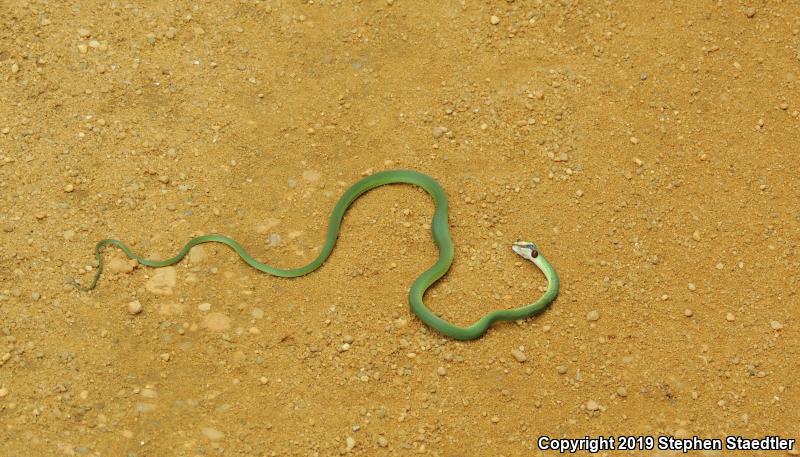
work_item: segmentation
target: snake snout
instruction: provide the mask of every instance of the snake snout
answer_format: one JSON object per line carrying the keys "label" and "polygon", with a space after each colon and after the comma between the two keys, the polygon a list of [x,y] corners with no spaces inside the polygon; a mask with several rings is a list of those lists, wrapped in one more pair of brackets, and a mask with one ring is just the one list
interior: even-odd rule
{"label": "snake snout", "polygon": [[527,241],[515,241],[512,246],[512,250],[519,255],[524,258],[531,261],[538,256],[538,249],[534,243]]}

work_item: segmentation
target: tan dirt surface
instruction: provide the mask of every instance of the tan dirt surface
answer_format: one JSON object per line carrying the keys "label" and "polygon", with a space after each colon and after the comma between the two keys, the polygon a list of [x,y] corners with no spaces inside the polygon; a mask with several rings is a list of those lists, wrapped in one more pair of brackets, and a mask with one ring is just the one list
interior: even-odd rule
{"label": "tan dirt surface", "polygon": [[[795,2],[394,1],[86,1],[2,0],[0,9],[0,456],[107,456],[550,455],[535,444],[540,435],[575,438],[599,435],[797,437],[800,420],[798,281],[799,271],[800,6]],[[421,190],[403,185],[380,188],[361,198],[348,213],[336,251],[319,271],[299,279],[280,279],[253,270],[222,245],[205,245],[179,264],[160,270],[133,265],[115,248],[105,252],[110,265],[94,292],[77,292],[70,281],[89,282],[97,264],[91,254],[98,239],[119,238],[150,259],[171,257],[194,235],[220,232],[236,238],[257,258],[285,267],[306,264],[321,246],[329,212],[345,189],[366,174],[392,168],[417,169],[437,179],[449,194],[456,258],[449,275],[425,296],[431,309],[464,326],[491,310],[533,302],[545,285],[541,274],[509,249],[516,238],[535,240],[563,278],[561,294],[547,312],[523,322],[499,324],[477,342],[454,342],[425,327],[407,308],[407,287],[438,256],[429,229],[434,204]]]}

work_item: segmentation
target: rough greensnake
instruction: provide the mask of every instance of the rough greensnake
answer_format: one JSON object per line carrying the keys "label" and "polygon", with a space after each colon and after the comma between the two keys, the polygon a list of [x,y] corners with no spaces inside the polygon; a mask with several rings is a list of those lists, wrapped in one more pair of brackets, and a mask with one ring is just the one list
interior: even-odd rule
{"label": "rough greensnake", "polygon": [[515,241],[512,246],[513,251],[536,265],[544,274],[548,282],[547,289],[538,300],[528,305],[516,308],[492,311],[468,327],[456,326],[433,313],[423,302],[423,296],[428,288],[446,274],[450,267],[454,256],[454,245],[449,231],[448,218],[448,202],[446,194],[440,185],[432,178],[419,172],[408,170],[392,170],[376,173],[362,179],[346,190],[333,209],[329,219],[327,234],[323,247],[317,257],[308,264],[299,268],[283,269],[267,265],[253,258],[238,242],[224,235],[214,234],[199,236],[188,241],[176,256],[165,260],[149,260],[136,255],[123,242],[113,239],[103,239],[94,246],[98,267],[89,287],[79,289],[86,291],[94,289],[103,270],[102,249],[109,245],[116,245],[130,258],[148,267],[163,267],[177,263],[187,255],[192,247],[203,243],[216,242],[229,246],[250,266],[260,271],[279,277],[297,277],[305,275],[319,268],[328,258],[335,246],[344,214],[352,203],[363,194],[374,188],[388,184],[401,183],[416,185],[425,190],[434,200],[435,210],[431,226],[433,237],[438,247],[439,257],[435,264],[422,273],[412,284],[408,297],[411,309],[422,321],[444,335],[459,340],[471,340],[481,337],[494,322],[524,319],[542,311],[557,297],[559,289],[559,278],[553,267],[539,251],[535,244],[527,241]]}

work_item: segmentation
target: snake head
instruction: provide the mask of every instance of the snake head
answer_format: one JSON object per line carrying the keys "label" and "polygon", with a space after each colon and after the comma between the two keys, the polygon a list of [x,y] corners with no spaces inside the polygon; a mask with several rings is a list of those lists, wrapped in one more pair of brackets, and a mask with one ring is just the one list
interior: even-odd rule
{"label": "snake head", "polygon": [[513,243],[512,248],[513,251],[522,257],[528,260],[533,261],[538,255],[538,249],[536,245],[532,242],[526,241],[517,241]]}

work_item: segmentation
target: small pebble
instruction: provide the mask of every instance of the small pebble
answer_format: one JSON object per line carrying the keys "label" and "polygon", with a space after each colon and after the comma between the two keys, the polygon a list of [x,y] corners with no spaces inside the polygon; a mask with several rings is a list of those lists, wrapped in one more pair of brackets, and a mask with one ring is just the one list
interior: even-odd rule
{"label": "small pebble", "polygon": [[522,363],[523,363],[528,360],[526,354],[518,349],[511,350],[511,354],[517,362]]}
{"label": "small pebble", "polygon": [[346,438],[346,442],[347,450],[350,451],[356,446],[356,442],[354,438],[349,436]]}
{"label": "small pebble", "polygon": [[74,191],[74,187],[72,184],[68,184],[63,188],[64,192],[69,193],[70,193]]}
{"label": "small pebble", "polygon": [[110,260],[108,266],[108,271],[112,273],[131,273],[134,269],[135,261],[131,261],[116,257]]}
{"label": "small pebble", "polygon": [[137,315],[141,313],[143,309],[142,305],[138,300],[134,300],[134,301],[129,302],[127,306],[128,310],[128,313],[132,315]]}
{"label": "small pebble", "polygon": [[497,25],[500,23],[500,19],[498,16],[494,15],[492,15],[490,19],[491,24],[493,25]]}
{"label": "small pebble", "polygon": [[595,321],[599,320],[599,313],[597,310],[593,310],[588,313],[587,312],[586,319],[589,321]]}
{"label": "small pebble", "polygon": [[388,442],[386,438],[382,435],[378,437],[377,442],[380,447],[384,448],[388,446]]}
{"label": "small pebble", "polygon": [[600,405],[595,401],[593,400],[589,400],[586,404],[586,409],[590,411],[596,411],[600,409]]}
{"label": "small pebble", "polygon": [[225,331],[230,329],[231,325],[231,318],[222,313],[216,312],[212,312],[205,316],[202,322],[203,327],[207,328],[208,330],[220,332]]}
{"label": "small pebble", "polygon": [[687,308],[687,309],[684,310],[684,316],[688,317],[692,317],[693,316],[693,312],[692,310]]}
{"label": "small pebble", "polygon": [[631,136],[633,137],[630,137],[630,142],[635,145],[638,144],[639,144],[639,139],[635,137]]}
{"label": "small pebble", "polygon": [[616,392],[618,396],[623,397],[627,397],[627,390],[623,387],[619,387]]}
{"label": "small pebble", "polygon": [[8,394],[8,389],[4,387],[2,388],[0,388],[0,398],[6,397]]}
{"label": "small pebble", "polygon": [[156,405],[152,403],[137,402],[135,405],[135,411],[136,411],[140,413],[148,413],[152,412],[156,410]]}
{"label": "small pebble", "polygon": [[150,388],[145,388],[140,391],[141,396],[146,398],[153,399],[158,397],[158,395],[156,391]]}
{"label": "small pebble", "polygon": [[696,285],[693,283],[688,283],[687,288],[691,291],[695,291],[696,289]]}
{"label": "small pebble", "polygon": [[200,265],[204,263],[208,257],[204,247],[199,245],[191,248],[188,254],[188,260],[191,265],[196,266]]}
{"label": "small pebble", "polygon": [[774,330],[779,330],[783,329],[783,325],[778,321],[774,320],[770,322],[770,327]]}
{"label": "small pebble", "polygon": [[756,14],[756,9],[752,7],[748,7],[745,11],[745,15],[749,18],[751,18],[755,16]]}
{"label": "small pebble", "polygon": [[206,302],[202,303],[201,302],[198,306],[198,310],[205,312],[209,311],[211,308],[211,304]]}
{"label": "small pebble", "polygon": [[447,371],[445,367],[441,366],[437,368],[437,374],[440,376],[445,376],[447,375]]}
{"label": "small pebble", "polygon": [[218,441],[224,437],[224,433],[212,427],[206,427],[202,429],[202,434],[207,438],[212,441]]}
{"label": "small pebble", "polygon": [[557,372],[562,375],[567,373],[568,369],[568,367],[564,365],[561,365],[557,367]]}
{"label": "small pebble", "polygon": [[734,314],[730,313],[727,313],[726,315],[726,319],[728,322],[732,322],[735,321],[735,317]]}
{"label": "small pebble", "polygon": [[314,182],[320,179],[321,175],[321,173],[317,171],[313,170],[305,170],[302,174],[302,178],[306,181],[310,182]]}
{"label": "small pebble", "polygon": [[447,132],[447,128],[442,126],[437,126],[432,129],[432,134],[435,139],[439,139],[440,138]]}
{"label": "small pebble", "polygon": [[145,284],[145,289],[150,292],[157,295],[172,295],[177,279],[177,272],[176,268],[172,266],[157,268],[155,272]]}

